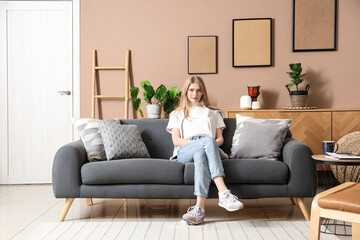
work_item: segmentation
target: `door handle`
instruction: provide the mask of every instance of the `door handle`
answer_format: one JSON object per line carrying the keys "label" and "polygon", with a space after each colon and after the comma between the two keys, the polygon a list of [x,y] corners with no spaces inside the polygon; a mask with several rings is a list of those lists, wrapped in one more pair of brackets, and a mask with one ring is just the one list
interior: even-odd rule
{"label": "door handle", "polygon": [[61,95],[71,95],[71,93],[68,89],[67,91],[59,91],[57,92]]}

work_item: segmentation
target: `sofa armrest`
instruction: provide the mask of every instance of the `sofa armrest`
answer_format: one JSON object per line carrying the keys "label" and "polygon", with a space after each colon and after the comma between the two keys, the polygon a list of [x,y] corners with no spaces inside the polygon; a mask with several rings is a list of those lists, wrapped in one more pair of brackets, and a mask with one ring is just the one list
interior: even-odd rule
{"label": "sofa armrest", "polygon": [[53,190],[55,198],[73,198],[80,197],[80,186],[82,185],[81,174],[81,169],[82,165],[88,161],[86,151],[81,140],[64,145],[57,152],[54,159],[53,165],[52,176]]}
{"label": "sofa armrest", "polygon": [[299,141],[291,139],[291,140],[286,141],[282,151],[283,161],[288,165],[290,174],[289,175],[289,180],[288,184],[292,197],[311,197],[315,196],[317,188],[317,173],[315,163],[311,156],[313,155],[313,153],[309,146]]}

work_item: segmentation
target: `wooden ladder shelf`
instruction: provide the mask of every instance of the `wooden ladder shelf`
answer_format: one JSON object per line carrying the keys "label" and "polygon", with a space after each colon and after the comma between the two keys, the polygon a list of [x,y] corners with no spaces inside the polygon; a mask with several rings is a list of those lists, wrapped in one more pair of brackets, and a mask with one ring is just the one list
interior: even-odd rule
{"label": "wooden ladder shelf", "polygon": [[[130,50],[126,51],[125,65],[124,67],[120,66],[97,66],[97,51],[93,49],[92,60],[92,104],[91,117],[95,119],[95,108],[96,100],[99,99],[119,99],[124,100],[125,108],[124,106],[125,112],[125,119],[128,119],[128,114],[129,94],[129,90],[130,74],[129,70],[130,64]],[[125,94],[123,95],[98,95],[96,92],[96,87],[99,80],[99,85],[101,80],[97,78],[99,69],[100,70],[120,70],[125,72]]]}

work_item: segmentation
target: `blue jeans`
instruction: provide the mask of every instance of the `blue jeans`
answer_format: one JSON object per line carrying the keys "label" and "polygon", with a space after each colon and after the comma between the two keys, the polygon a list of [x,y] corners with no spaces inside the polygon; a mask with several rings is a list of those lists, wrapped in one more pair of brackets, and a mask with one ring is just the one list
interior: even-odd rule
{"label": "blue jeans", "polygon": [[224,171],[219,152],[218,145],[213,137],[205,136],[199,136],[190,138],[190,140],[195,140],[188,144],[179,147],[177,154],[177,160],[182,163],[186,164],[190,162],[194,162],[194,166],[195,170],[194,175],[194,189],[195,187],[194,195],[208,198],[209,187],[212,179],[220,176],[224,177]]}

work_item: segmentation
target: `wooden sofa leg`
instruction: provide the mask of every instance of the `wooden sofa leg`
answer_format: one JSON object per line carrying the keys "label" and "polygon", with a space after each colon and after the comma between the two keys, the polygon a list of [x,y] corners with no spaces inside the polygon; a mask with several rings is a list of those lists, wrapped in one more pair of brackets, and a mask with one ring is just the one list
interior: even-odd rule
{"label": "wooden sofa leg", "polygon": [[295,198],[290,198],[292,205],[296,205],[296,203]]}
{"label": "wooden sofa leg", "polygon": [[304,198],[296,198],[297,201],[302,212],[304,216],[307,221],[311,221],[310,220],[309,212],[304,201]]}
{"label": "wooden sofa leg", "polygon": [[87,206],[92,206],[93,204],[92,198],[86,198],[86,202]]}
{"label": "wooden sofa leg", "polygon": [[61,213],[61,215],[59,221],[62,222],[63,222],[72,204],[74,200],[74,198],[67,198],[65,202],[65,204]]}

